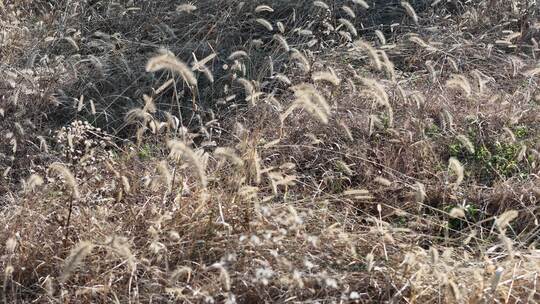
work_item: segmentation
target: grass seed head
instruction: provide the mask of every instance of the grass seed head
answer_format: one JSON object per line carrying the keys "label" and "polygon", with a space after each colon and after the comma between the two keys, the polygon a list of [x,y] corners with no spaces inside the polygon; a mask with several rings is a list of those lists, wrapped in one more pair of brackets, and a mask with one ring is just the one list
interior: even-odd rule
{"label": "grass seed head", "polygon": [[256,13],[267,12],[274,12],[273,8],[268,5],[260,5],[256,7],[255,10]]}
{"label": "grass seed head", "polygon": [[260,18],[256,19],[256,22],[264,27],[269,31],[273,31],[273,27],[271,23],[267,20],[263,18]]}
{"label": "grass seed head", "polygon": [[171,52],[166,50],[162,50],[161,53],[163,54],[152,57],[147,63],[146,68],[146,72],[156,72],[162,70],[166,70],[178,73],[191,87],[197,87],[197,80],[195,76],[191,70],[188,65],[178,59]]}
{"label": "grass seed head", "polygon": [[360,6],[361,7],[365,9],[369,9],[370,6],[369,5],[366,1],[362,0],[352,0],[353,3]]}
{"label": "grass seed head", "polygon": [[73,248],[70,253],[69,257],[65,261],[62,273],[60,277],[60,282],[66,282],[69,278],[73,272],[82,262],[87,255],[90,254],[94,246],[91,242],[82,241]]}
{"label": "grass seed head", "polygon": [[63,164],[57,162],[50,165],[49,168],[50,170],[54,171],[62,177],[66,185],[70,188],[72,197],[75,199],[78,199],[80,195],[79,196],[79,191],[77,183],[75,178],[69,169]]}
{"label": "grass seed head", "polygon": [[448,168],[456,177],[455,185],[456,187],[460,185],[463,181],[464,177],[464,170],[463,166],[456,157],[451,157],[449,160],[449,164]]}
{"label": "grass seed head", "polygon": [[419,19],[414,9],[409,2],[403,1],[402,0],[401,5],[405,10],[408,16],[413,19],[414,23],[417,24],[418,24]]}

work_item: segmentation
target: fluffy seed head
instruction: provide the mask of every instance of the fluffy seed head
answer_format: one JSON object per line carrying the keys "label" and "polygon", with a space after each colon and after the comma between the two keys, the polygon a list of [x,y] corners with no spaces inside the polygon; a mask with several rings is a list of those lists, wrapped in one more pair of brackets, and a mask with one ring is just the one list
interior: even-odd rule
{"label": "fluffy seed head", "polygon": [[311,66],[307,58],[298,50],[293,48],[294,49],[291,49],[292,52],[290,58],[298,63],[299,68],[300,67],[302,71],[306,73],[310,71],[311,67]]}
{"label": "fluffy seed head", "polygon": [[449,160],[449,170],[455,174],[453,175],[456,175],[455,187],[459,186],[463,181],[464,177],[464,169],[462,165],[457,158],[451,157]]}
{"label": "fluffy seed head", "polygon": [[461,208],[459,208],[455,207],[454,209],[453,207],[449,214],[451,218],[465,218],[465,211]]}
{"label": "fluffy seed head", "polygon": [[54,171],[58,174],[63,178],[66,185],[70,188],[72,196],[75,199],[79,198],[79,192],[75,177],[73,175],[69,169],[64,165],[60,163],[57,162],[52,164],[49,167],[50,170]]}
{"label": "fluffy seed head", "polygon": [[366,1],[362,0],[352,0],[352,2],[360,6],[365,9],[368,9],[370,7]]}
{"label": "fluffy seed head", "polygon": [[355,49],[360,49],[365,51],[369,57],[373,66],[378,70],[381,70],[382,66],[381,62],[377,53],[376,49],[374,48],[368,43],[362,40],[358,40],[354,42]]}
{"label": "fluffy seed head", "polygon": [[373,268],[374,264],[374,255],[372,253],[368,253],[370,254],[367,254],[365,260],[366,258],[366,270],[369,272],[371,272]]}
{"label": "fluffy seed head", "polygon": [[313,4],[314,6],[322,8],[326,10],[329,10],[330,9],[328,5],[325,2],[321,1],[314,1]]}
{"label": "fluffy seed head", "polygon": [[267,20],[262,18],[258,18],[257,20],[256,18],[256,22],[264,27],[269,31],[273,31],[273,27],[271,23]]}
{"label": "fluffy seed head", "polygon": [[381,45],[385,45],[386,43],[386,39],[383,33],[379,30],[375,30],[375,33],[381,44]]}
{"label": "fluffy seed head", "polygon": [[285,26],[282,22],[278,21],[276,24],[276,25],[278,28],[279,32],[284,33],[285,31]]}
{"label": "fluffy seed head", "polygon": [[166,51],[162,50],[162,54],[151,58],[148,62],[146,66],[146,72],[156,72],[160,70],[167,70],[175,72],[181,75],[181,76],[190,86],[195,87],[197,86],[197,80],[194,74],[188,66],[188,65],[176,58],[170,51]]}
{"label": "fluffy seed head", "polygon": [[335,73],[333,69],[327,72],[320,71],[318,72],[314,72],[312,76],[313,81],[317,82],[318,81],[326,81],[330,83],[335,86],[340,86],[338,85],[342,82],[340,80]]}
{"label": "fluffy seed head", "polygon": [[278,42],[281,47],[282,47],[284,51],[289,52],[290,50],[290,48],[286,40],[282,35],[278,34],[274,34],[273,37],[274,40]]}
{"label": "fluffy seed head", "polygon": [[218,147],[214,152],[214,156],[217,158],[225,159],[238,166],[241,167],[243,166],[244,162],[234,151],[232,148],[230,148]]}
{"label": "fluffy seed head", "polygon": [[379,176],[375,178],[374,181],[375,182],[381,185],[386,187],[390,187],[392,184],[392,182],[384,177]]}
{"label": "fluffy seed head", "polygon": [[401,5],[405,10],[408,16],[412,18],[415,23],[418,24],[418,17],[415,11],[411,5],[407,2],[402,0]]}
{"label": "fluffy seed head", "polygon": [[465,76],[461,75],[453,75],[446,83],[446,87],[454,89],[460,89],[464,93],[466,97],[470,97],[472,94],[472,88],[470,83]]}
{"label": "fluffy seed head", "polygon": [[344,12],[350,17],[354,19],[355,17],[356,19],[356,14],[354,12],[349,6],[345,5],[341,7]]}
{"label": "fluffy seed head", "polygon": [[505,229],[509,224],[512,221],[519,216],[519,212],[515,210],[510,210],[505,212],[498,217],[497,218],[495,222],[497,226],[501,229]]}
{"label": "fluffy seed head", "polygon": [[204,164],[198,155],[190,148],[184,143],[180,141],[176,140],[168,140],[167,144],[170,150],[169,157],[177,161],[183,159],[190,163],[195,170],[197,175],[199,178],[200,183],[203,188],[206,188],[207,182]]}
{"label": "fluffy seed head", "polygon": [[274,12],[273,8],[267,5],[260,5],[256,7],[255,10],[256,13],[265,12]]}
{"label": "fluffy seed head", "polygon": [[338,22],[346,27],[349,33],[353,36],[358,36],[358,33],[356,28],[349,20],[342,18],[341,17],[338,21]]}
{"label": "fluffy seed head", "polygon": [[292,111],[298,108],[303,108],[324,124],[328,123],[328,117],[330,114],[330,107],[323,96],[310,84],[302,83],[304,84],[297,85],[290,88],[293,91],[296,98],[292,105],[282,114],[280,116],[282,122],[292,113]]}
{"label": "fluffy seed head", "polygon": [[427,43],[419,37],[415,35],[415,36],[410,37],[409,40],[410,41],[424,48],[428,51],[437,51],[437,49]]}
{"label": "fluffy seed head", "polygon": [[470,154],[474,154],[475,153],[475,149],[474,144],[470,141],[468,137],[462,134],[460,134],[456,137],[463,147],[465,147]]}
{"label": "fluffy seed head", "polygon": [[173,179],[169,169],[166,161],[160,161],[156,167],[157,171],[159,174],[161,182],[167,187],[168,191],[171,191],[172,187]]}
{"label": "fluffy seed head", "polygon": [[291,85],[291,81],[286,75],[282,74],[277,74],[272,78],[274,78],[287,85]]}
{"label": "fluffy seed head", "polygon": [[249,57],[247,53],[248,52],[246,52],[242,50],[238,50],[236,51],[235,51],[229,55],[228,60],[235,60],[242,57]]}
{"label": "fluffy seed head", "polygon": [[192,4],[188,3],[186,4],[182,4],[177,6],[176,9],[177,12],[186,12],[190,13],[196,10],[198,8]]}
{"label": "fluffy seed head", "polygon": [[77,266],[81,264],[81,263],[88,254],[90,254],[94,246],[91,242],[82,241],[76,246],[72,249],[69,256],[66,260],[60,279],[61,282],[65,282],[71,275]]}
{"label": "fluffy seed head", "polygon": [[13,254],[16,248],[17,244],[17,240],[14,238],[9,238],[6,242],[5,246],[7,253],[12,254]]}
{"label": "fluffy seed head", "polygon": [[32,174],[28,179],[26,183],[26,191],[31,192],[35,191],[35,189],[43,184],[43,182],[44,182],[42,177],[36,174]]}

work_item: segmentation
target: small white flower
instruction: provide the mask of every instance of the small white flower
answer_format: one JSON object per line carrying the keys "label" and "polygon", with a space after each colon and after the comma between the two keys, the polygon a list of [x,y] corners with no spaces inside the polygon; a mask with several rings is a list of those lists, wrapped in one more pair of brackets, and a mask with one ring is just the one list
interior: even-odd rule
{"label": "small white flower", "polygon": [[272,269],[266,268],[257,268],[255,272],[256,281],[260,282],[264,285],[268,285],[269,281],[273,276],[274,275],[274,271]]}
{"label": "small white flower", "polygon": [[310,270],[315,267],[318,266],[308,260],[304,260],[304,266],[306,267]]}
{"label": "small white flower", "polygon": [[337,281],[335,279],[331,278],[326,278],[325,281],[326,286],[330,287],[331,288],[336,289],[338,288],[337,283]]}
{"label": "small white flower", "polygon": [[256,246],[261,244],[261,241],[259,237],[255,235],[252,235],[250,239],[250,242],[254,245]]}

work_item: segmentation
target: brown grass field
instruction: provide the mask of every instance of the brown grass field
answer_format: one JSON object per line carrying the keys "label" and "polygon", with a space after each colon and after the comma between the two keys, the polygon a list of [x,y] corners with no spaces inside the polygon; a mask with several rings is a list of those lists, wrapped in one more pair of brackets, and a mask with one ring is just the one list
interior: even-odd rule
{"label": "brown grass field", "polygon": [[0,0],[0,302],[18,303],[540,303],[540,211],[540,4],[535,0],[319,0],[209,0],[177,1],[155,0]]}

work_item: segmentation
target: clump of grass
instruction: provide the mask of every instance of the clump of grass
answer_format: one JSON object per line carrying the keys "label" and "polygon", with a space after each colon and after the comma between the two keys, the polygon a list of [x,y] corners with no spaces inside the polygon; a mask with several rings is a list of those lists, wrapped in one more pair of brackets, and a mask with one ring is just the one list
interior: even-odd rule
{"label": "clump of grass", "polygon": [[[515,20],[530,12],[526,9],[515,12],[509,3],[494,1],[499,10],[485,10],[487,1],[468,2],[457,8],[442,1],[425,11],[425,6],[405,2],[397,10],[383,1],[313,1],[311,6],[289,1],[259,3],[207,1],[192,3],[113,1],[106,7],[85,2],[70,8],[59,2],[42,14],[40,2],[24,0],[2,6],[0,53],[4,63],[0,84],[3,97],[0,114],[0,221],[5,237],[0,242],[4,267],[3,302],[182,302],[190,303],[295,301],[299,303],[325,302],[512,302],[535,297],[538,262],[526,247],[534,243],[536,222],[531,210],[537,200],[538,140],[534,51],[536,42]],[[55,129],[62,121],[84,119],[96,127]],[[70,199],[69,213],[63,212],[66,201],[65,188]],[[113,133],[106,141],[98,125]],[[168,50],[146,60],[164,45]],[[56,182],[49,172],[59,174],[63,183]],[[47,37],[52,32],[64,38]],[[355,34],[363,39],[352,43]],[[485,28],[495,29],[482,36]]]}

